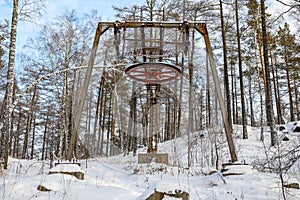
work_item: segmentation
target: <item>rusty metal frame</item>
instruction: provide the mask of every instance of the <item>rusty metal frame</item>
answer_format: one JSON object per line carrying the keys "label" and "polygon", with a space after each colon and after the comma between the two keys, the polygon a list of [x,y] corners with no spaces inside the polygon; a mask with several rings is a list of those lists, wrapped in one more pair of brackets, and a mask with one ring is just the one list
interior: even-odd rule
{"label": "rusty metal frame", "polygon": [[67,155],[67,159],[71,161],[73,154],[78,135],[78,130],[85,100],[91,75],[95,60],[96,54],[100,39],[100,36],[106,32],[110,28],[120,29],[149,27],[166,28],[176,28],[180,30],[186,30],[190,28],[194,28],[203,36],[205,41],[207,54],[208,54],[213,77],[214,83],[216,88],[217,96],[220,106],[223,121],[232,162],[237,161],[237,158],[233,142],[232,135],[232,129],[229,123],[227,116],[227,110],[225,105],[223,96],[221,90],[221,86],[218,77],[216,67],[214,60],[211,46],[208,33],[206,26],[206,23],[195,21],[172,22],[158,21],[118,21],[114,22],[99,22],[96,31],[92,48],[89,60],[86,74],[83,85],[81,89],[78,101],[78,109],[74,121],[71,140]]}
{"label": "rusty metal frame", "polygon": [[169,63],[151,62],[149,62],[144,63],[139,63],[131,65],[125,69],[125,72],[127,76],[134,80],[139,82],[150,83],[164,83],[169,82],[173,80],[175,80],[180,76],[181,72],[179,68],[174,65],[168,64]]}

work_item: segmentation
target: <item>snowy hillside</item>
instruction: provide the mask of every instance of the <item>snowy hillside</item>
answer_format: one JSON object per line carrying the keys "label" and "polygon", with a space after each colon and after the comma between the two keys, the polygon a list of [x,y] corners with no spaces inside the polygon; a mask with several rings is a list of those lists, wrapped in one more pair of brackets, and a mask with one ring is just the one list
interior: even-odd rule
{"label": "snowy hillside", "polygon": [[[203,159],[204,149],[205,138],[209,137],[208,133],[193,133],[194,159],[190,170],[186,169],[187,149],[187,136],[160,144],[158,148],[160,152],[167,152],[169,156],[169,166],[155,163],[137,165],[137,157],[130,154],[126,156],[121,155],[108,158],[98,158],[80,161],[84,176],[84,180],[77,179],[73,176],[64,174],[49,174],[50,163],[45,161],[9,159],[9,172],[2,172],[0,179],[0,195],[2,200],[53,199],[87,199],[94,199],[109,200],[116,199],[125,200],[146,199],[156,191],[171,193],[178,193],[187,192],[191,200],[197,199],[206,200],[216,199],[221,200],[225,199],[268,200],[283,199],[281,183],[279,173],[271,173],[271,171],[283,172],[284,184],[300,183],[300,160],[296,160],[288,169],[283,168],[286,162],[284,155],[292,149],[297,150],[293,156],[299,156],[300,133],[293,132],[298,123],[289,123],[284,131],[279,132],[280,144],[278,149],[269,149],[269,135],[267,130],[264,134],[265,138],[265,145],[259,141],[261,129],[248,127],[249,139],[245,140],[240,139],[239,127],[235,126],[235,143],[240,164],[230,166],[217,170],[210,167],[206,167]],[[285,188],[287,199],[300,199],[300,189]],[[282,155],[280,169],[277,165],[277,160],[274,155]],[[77,165],[69,165],[67,171],[79,170]],[[221,158],[223,164],[228,158],[226,152]],[[39,185],[51,191],[37,191]],[[267,157],[269,161],[275,158],[272,163],[265,162]],[[143,152],[145,148],[138,151]],[[172,167],[173,163],[177,167]],[[176,151],[173,150],[176,145]]]}

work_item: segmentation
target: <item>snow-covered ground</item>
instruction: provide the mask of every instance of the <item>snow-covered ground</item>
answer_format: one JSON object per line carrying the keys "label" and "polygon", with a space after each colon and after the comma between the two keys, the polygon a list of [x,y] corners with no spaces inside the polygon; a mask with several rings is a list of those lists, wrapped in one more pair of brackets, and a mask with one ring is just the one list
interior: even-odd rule
{"label": "snow-covered ground", "polygon": [[[109,200],[117,199],[124,200],[142,200],[153,194],[154,190],[164,192],[184,191],[188,193],[191,200],[195,199],[208,200],[216,199],[221,200],[226,199],[231,200],[235,199],[256,200],[275,200],[283,199],[279,173],[263,172],[255,169],[261,169],[265,160],[274,154],[299,146],[300,142],[300,133],[296,133],[292,130],[297,124],[289,123],[286,130],[278,133],[281,140],[286,136],[290,141],[282,141],[279,149],[269,148],[269,133],[265,131],[265,145],[259,141],[260,135],[260,129],[248,127],[249,140],[240,139],[240,127],[235,127],[235,144],[239,162],[248,164],[227,166],[225,172],[208,167],[204,167],[203,155],[205,149],[204,145],[205,137],[209,137],[208,133],[204,134],[196,133],[192,135],[194,143],[192,156],[200,158],[194,160],[190,169],[186,168],[187,150],[187,136],[160,144],[158,150],[169,153],[169,166],[155,163],[145,164],[137,164],[137,157],[130,154],[126,156],[120,155],[108,158],[97,158],[81,161],[81,169],[84,173],[84,180],[80,180],[70,175],[62,174],[49,174],[50,163],[46,161],[9,159],[9,170],[0,174],[0,199],[5,200],[50,199],[90,200],[94,199]],[[298,160],[286,172],[283,177],[287,183],[300,183],[300,161]],[[300,199],[300,189],[285,189],[287,199]],[[66,165],[65,171],[80,171],[77,165]],[[36,189],[39,185],[50,190],[49,192],[43,192]],[[222,159],[228,159],[225,154]],[[163,199],[175,199],[171,197]],[[172,167],[173,163],[177,167]],[[173,150],[176,145],[176,151]],[[236,174],[228,176],[228,174]]]}

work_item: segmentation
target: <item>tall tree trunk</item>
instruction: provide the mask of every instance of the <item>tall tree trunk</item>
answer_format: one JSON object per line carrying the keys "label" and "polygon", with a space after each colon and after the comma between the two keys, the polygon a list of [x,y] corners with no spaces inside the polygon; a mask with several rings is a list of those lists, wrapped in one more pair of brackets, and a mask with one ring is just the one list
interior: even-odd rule
{"label": "tall tree trunk", "polygon": [[206,75],[207,73],[206,82],[206,97],[207,95],[206,100],[206,128],[211,128],[211,100],[210,83],[210,76],[208,60],[209,60],[208,57],[210,55],[206,54]]}
{"label": "tall tree trunk", "polygon": [[17,128],[14,138],[13,153],[12,157],[13,156],[14,157],[18,157],[18,153],[19,149],[18,149],[20,130],[21,132],[20,128],[21,130],[21,119],[22,113],[21,108],[19,105],[19,110],[18,121]]}
{"label": "tall tree trunk", "polygon": [[[276,89],[277,93],[276,91],[277,95],[277,101],[276,99],[277,105],[278,121],[279,123],[283,124],[285,123],[283,119],[282,109],[281,102],[280,92],[279,87],[278,69],[277,67],[274,69],[275,73],[274,71],[275,76],[274,74],[275,83],[273,84],[277,85]],[[276,58],[275,56],[275,64],[277,63]]]}
{"label": "tall tree trunk", "polygon": [[[136,109],[137,105],[137,99],[135,96],[133,104],[133,116],[131,117],[133,117],[132,121],[133,119],[132,136],[133,136],[132,139],[133,140],[132,143],[133,156],[136,156],[137,150],[137,107]],[[135,84],[133,84],[133,89],[135,86]]]}
{"label": "tall tree trunk", "polygon": [[289,101],[290,113],[290,121],[295,121],[293,104],[292,91],[291,85],[289,64],[288,59],[287,52],[285,49],[285,65],[286,75],[288,90]]}
{"label": "tall tree trunk", "polygon": [[106,99],[105,104],[107,104],[107,106],[104,114],[106,115],[107,119],[106,124],[107,122],[106,141],[106,157],[110,156],[109,155],[109,147],[110,141],[112,134],[111,136],[112,120],[112,97],[111,90],[107,87],[110,87],[107,85],[111,83],[107,83],[106,88],[107,86],[106,90],[107,90],[105,94],[106,95]]}
{"label": "tall tree trunk", "polygon": [[42,151],[42,158],[40,159],[44,160],[45,158],[45,154],[46,142],[48,127],[49,111],[49,107],[47,113],[46,118],[44,132],[43,138]]}
{"label": "tall tree trunk", "polygon": [[274,95],[276,107],[277,119],[277,123],[281,123],[281,118],[282,118],[281,114],[281,110],[279,101],[279,97],[278,88],[277,90],[278,85],[276,84],[277,82],[277,75],[275,73],[273,58],[272,53],[270,48],[270,54],[269,54],[271,62],[272,75],[273,77],[272,81],[274,89]]}
{"label": "tall tree trunk", "polygon": [[231,108],[230,92],[229,87],[228,70],[227,57],[227,51],[226,36],[226,32],[224,22],[223,10],[222,1],[220,0],[220,7],[221,21],[222,35],[223,49],[223,53],[224,71],[224,85],[226,101],[227,115],[229,125],[232,129],[232,125]]}
{"label": "tall tree trunk", "polygon": [[253,99],[252,90],[252,76],[253,75],[249,74],[248,79],[248,90],[250,102],[249,101],[250,105],[250,122],[252,127],[255,126],[254,112],[253,105],[253,101],[250,99]]}
{"label": "tall tree trunk", "polygon": [[22,159],[25,159],[26,157],[28,145],[28,141],[31,129],[32,120],[35,104],[34,106],[35,102],[35,99],[37,90],[37,86],[35,86],[34,89],[32,97],[30,104],[30,107],[28,113],[26,125],[26,130],[25,135],[23,148],[22,155]]}
{"label": "tall tree trunk", "polygon": [[[298,100],[298,94],[299,96],[298,91],[297,82],[298,78],[298,74],[295,74],[293,77],[294,90],[295,98],[296,103]],[[295,120],[299,121],[299,106],[297,102],[295,106],[296,106],[297,119]]]}
{"label": "tall tree trunk", "polygon": [[265,0],[261,0],[261,9],[262,29],[262,35],[263,51],[264,61],[266,80],[266,108],[267,120],[269,127],[270,125],[271,139],[271,146],[275,146],[278,142],[277,133],[275,129],[274,118],[273,104],[272,97],[272,93],[270,72],[271,72],[269,64],[268,53],[267,33],[266,30],[266,23],[265,4]]}
{"label": "tall tree trunk", "polygon": [[23,159],[27,158],[26,157],[28,144],[29,136],[29,135],[31,124],[31,115],[29,110],[26,122],[26,130],[23,143],[22,158]]}
{"label": "tall tree trunk", "polygon": [[101,135],[100,152],[100,156],[103,155],[104,143],[104,135],[105,125],[106,113],[105,115],[107,104],[105,103],[107,100],[106,91],[104,90],[106,90],[105,86],[106,88],[105,84],[103,84],[102,93],[102,106],[101,106],[103,110],[102,114],[102,118],[100,126],[101,126]]}
{"label": "tall tree trunk", "polygon": [[[101,96],[101,87],[99,87],[97,97],[96,109],[94,119],[95,119],[94,124],[93,130],[92,143],[92,155],[96,155],[96,139],[97,141],[96,137],[97,127],[98,123],[99,111]],[[98,142],[99,140],[101,138],[98,138]]]}
{"label": "tall tree trunk", "polygon": [[260,101],[260,125],[261,129],[260,136],[260,141],[263,142],[264,142],[264,122],[263,118],[264,114],[263,103],[263,95],[261,83],[259,83],[259,87]]}
{"label": "tall tree trunk", "polygon": [[[64,74],[64,84],[63,93],[64,97],[63,110],[63,130],[59,133],[60,135],[60,146],[58,154],[59,157],[64,157],[65,155],[65,146],[64,142],[67,141],[67,138],[69,134],[69,105],[70,107],[69,101],[68,82],[68,72],[67,70]],[[68,69],[69,61],[67,57],[69,56],[67,55],[66,56],[65,61],[65,69]],[[68,49],[66,49],[66,54],[67,54],[68,54]]]}
{"label": "tall tree trunk", "polygon": [[[12,142],[14,134],[13,130],[15,118],[14,112],[12,112],[11,117],[11,122],[10,126],[11,134],[9,140],[9,146],[8,153],[10,156],[14,156],[12,154]],[[15,99],[16,91],[17,87],[16,83],[14,83],[13,92],[13,102]]]}
{"label": "tall tree trunk", "polygon": [[[191,134],[194,130],[193,115],[194,110],[193,109],[193,96],[192,92],[193,88],[193,67],[192,60],[190,60],[194,57],[192,56],[191,55],[189,43],[189,28],[186,28],[186,33],[185,31],[186,37],[186,41],[184,42],[188,45],[187,47],[188,63],[189,81],[189,107],[188,126],[188,149],[189,153],[188,160],[188,167],[192,166],[191,165],[191,143]],[[194,48],[193,46],[192,48]]]}
{"label": "tall tree trunk", "polygon": [[235,83],[234,85],[235,81],[234,82],[235,78],[235,71],[234,66],[231,62],[230,66],[230,70],[231,82],[231,90],[232,102],[231,100],[232,108],[232,120],[233,124],[236,124],[237,121],[236,116],[236,110],[235,107],[236,109],[235,101],[236,103],[235,98],[236,95],[235,90]]}
{"label": "tall tree trunk", "polygon": [[83,149],[84,147],[85,156],[89,156],[90,154],[89,150],[90,150],[89,146],[90,146],[92,134],[91,136],[91,128],[92,108],[93,94],[91,90],[89,94],[89,99],[87,103],[88,104],[87,107],[86,125],[87,126],[86,129],[87,138],[86,136],[85,139],[84,144],[85,142]]}
{"label": "tall tree trunk", "polygon": [[104,121],[103,116],[103,109],[104,93],[104,79],[102,78],[100,82],[99,91],[100,89],[100,94],[101,98],[99,102],[100,111],[99,112],[99,125],[98,134],[97,151],[97,155],[101,156],[102,155],[103,147],[103,125]]}
{"label": "tall tree trunk", "polygon": [[240,38],[239,23],[238,6],[238,2],[237,0],[235,1],[236,13],[236,26],[237,32],[238,50],[238,58],[239,72],[240,86],[241,98],[242,116],[243,134],[243,139],[248,139],[247,126],[247,120],[245,104],[245,100],[244,95],[245,97],[244,88],[243,78],[242,67],[241,49]]}
{"label": "tall tree trunk", "polygon": [[16,43],[17,31],[18,13],[18,6],[19,2],[18,0],[14,0],[13,3],[12,23],[11,27],[10,40],[9,55],[9,59],[7,75],[7,83],[6,92],[7,94],[6,105],[4,113],[3,121],[0,121],[0,128],[5,134],[4,138],[5,142],[4,155],[4,169],[7,169],[8,162],[9,148],[9,143],[12,130],[11,129],[12,118],[11,117],[13,110],[12,104],[13,102],[13,90],[15,78],[14,70],[15,56]]}
{"label": "tall tree trunk", "polygon": [[35,117],[34,116],[33,123],[33,129],[32,136],[31,149],[31,153],[30,158],[33,159],[34,157],[34,149],[35,139],[36,121]]}
{"label": "tall tree trunk", "polygon": [[[235,75],[233,77],[233,83],[231,83],[235,86],[233,86],[234,90],[234,103],[235,107],[234,105],[235,110],[234,112],[235,114],[235,118],[234,116],[236,124],[240,124],[239,112],[238,101],[237,86],[237,79]],[[235,72],[237,71],[235,70],[234,70]]]}

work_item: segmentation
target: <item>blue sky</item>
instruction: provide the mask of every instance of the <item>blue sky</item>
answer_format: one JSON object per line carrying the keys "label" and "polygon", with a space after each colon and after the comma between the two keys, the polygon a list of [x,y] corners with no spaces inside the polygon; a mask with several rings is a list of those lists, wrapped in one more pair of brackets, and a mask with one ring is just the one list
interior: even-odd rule
{"label": "blue sky", "polygon": [[94,9],[98,10],[99,13],[105,21],[109,19],[114,20],[112,5],[117,6],[126,6],[130,7],[132,5],[138,5],[143,4],[145,0],[62,0],[46,0],[47,2],[47,9],[48,7],[47,15],[53,15],[54,13],[58,13],[67,9],[71,10],[74,9],[81,13],[86,13]]}
{"label": "blue sky", "polygon": [[[87,13],[92,10],[97,10],[103,21],[115,21],[112,5],[121,7],[125,6],[140,5],[144,4],[145,0],[45,0],[46,4],[46,12],[40,22],[48,22],[58,16],[62,15],[66,10],[70,10],[75,9],[79,14],[83,13]],[[20,53],[19,49],[20,50],[28,37],[34,36],[34,33],[40,30],[38,26],[30,23],[21,21],[18,25],[17,48],[17,53]],[[0,21],[2,24],[4,19],[11,21],[12,5],[13,0],[0,0]],[[269,0],[265,3],[273,10],[283,9],[281,5],[279,8],[275,0]],[[267,3],[273,2],[270,4]],[[290,28],[293,29],[293,27]]]}
{"label": "blue sky", "polygon": [[[103,21],[115,21],[114,13],[113,12],[112,5],[121,7],[125,6],[129,7],[133,5],[142,5],[146,0],[45,0],[46,4],[46,12],[40,22],[48,22],[57,16],[62,15],[66,10],[70,10],[75,9],[80,14],[87,13],[92,10],[97,10]],[[21,21],[18,25],[17,46],[17,53],[19,53],[27,38],[33,36],[36,31],[40,30],[38,26],[30,23]],[[11,23],[11,16],[12,12],[13,0],[0,0],[0,23],[5,19],[9,20]]]}

